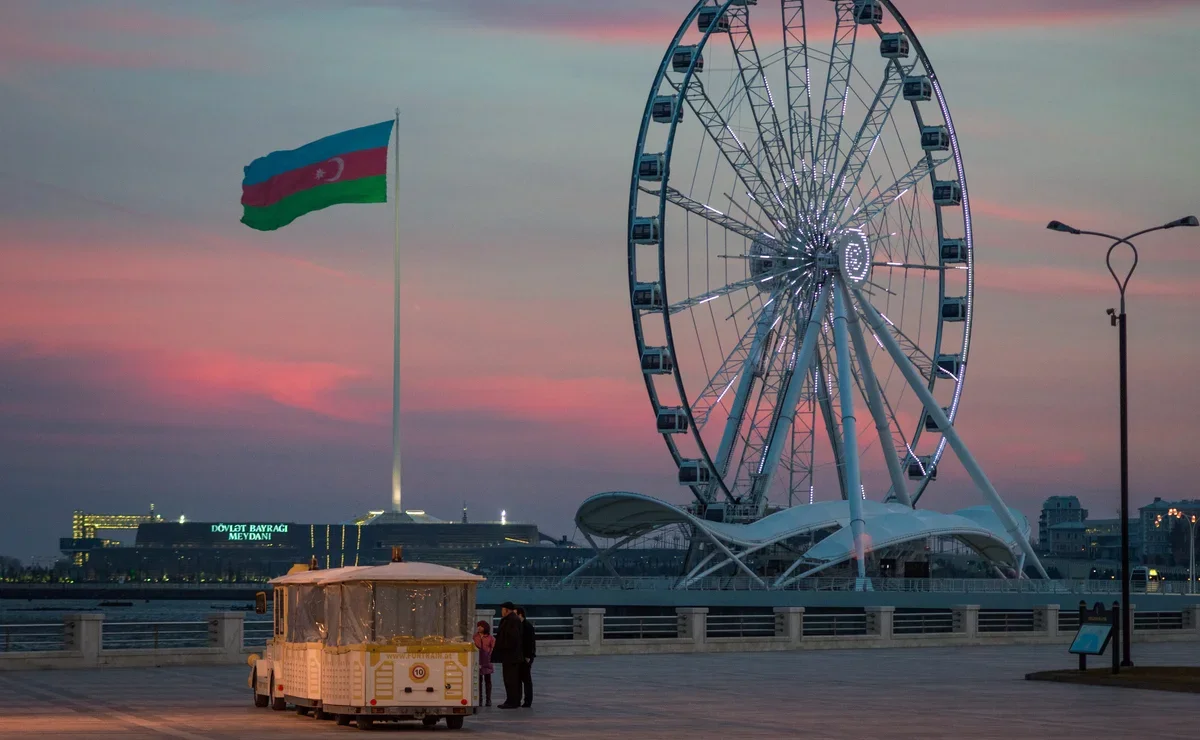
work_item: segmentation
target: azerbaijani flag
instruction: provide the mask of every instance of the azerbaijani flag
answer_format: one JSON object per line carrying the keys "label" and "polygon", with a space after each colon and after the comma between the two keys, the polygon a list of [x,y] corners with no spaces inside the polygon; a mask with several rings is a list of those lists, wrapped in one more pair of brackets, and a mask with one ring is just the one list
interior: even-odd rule
{"label": "azerbaijani flag", "polygon": [[342,203],[386,203],[387,146],[395,121],[391,120],[335,134],[290,151],[277,151],[255,160],[244,169],[242,204],[245,208],[241,222],[256,230],[267,231],[283,227],[306,213]]}

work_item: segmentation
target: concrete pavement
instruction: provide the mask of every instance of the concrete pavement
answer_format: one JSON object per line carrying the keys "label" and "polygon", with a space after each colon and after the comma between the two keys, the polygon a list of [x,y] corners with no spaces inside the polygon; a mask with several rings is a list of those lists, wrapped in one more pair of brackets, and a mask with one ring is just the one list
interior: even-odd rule
{"label": "concrete pavement", "polygon": [[[541,658],[535,665],[535,707],[531,710],[484,710],[454,736],[443,725],[432,731],[444,736],[512,738],[717,738],[721,737],[892,738],[1106,738],[1195,738],[1200,736],[1200,718],[1194,695],[1065,685],[1023,681],[1026,671],[1074,666],[1064,646],[1032,646],[820,651],[754,654],[704,654]],[[0,675],[0,686],[7,705],[0,719],[0,738],[177,738],[196,740],[355,736],[357,729],[284,712],[253,708],[242,667],[179,668],[17,672]],[[1200,665],[1200,643],[1136,645],[1135,659],[1142,663]],[[432,730],[411,723],[380,731],[425,734]],[[496,704],[503,700],[503,690],[496,680]]]}

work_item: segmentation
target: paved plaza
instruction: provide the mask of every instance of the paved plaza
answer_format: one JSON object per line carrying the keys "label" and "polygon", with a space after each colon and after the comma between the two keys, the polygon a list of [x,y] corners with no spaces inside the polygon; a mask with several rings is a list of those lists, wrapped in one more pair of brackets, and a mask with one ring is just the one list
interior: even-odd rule
{"label": "paved plaza", "polygon": [[[1067,685],[1022,680],[1025,672],[1074,666],[1063,646],[802,651],[787,653],[614,656],[538,659],[535,668],[537,694],[533,710],[485,710],[456,735],[507,738],[838,738],[1089,738],[1197,738],[1200,734],[1196,695]],[[184,739],[354,737],[359,731],[287,712],[253,709],[243,667],[216,667],[3,673],[0,682],[7,705],[0,721],[0,738],[180,738]],[[1136,645],[1135,658],[1142,663],[1200,665],[1200,643]],[[433,731],[411,723],[377,730],[381,732],[453,735],[442,725]],[[504,692],[497,684],[497,703]]]}

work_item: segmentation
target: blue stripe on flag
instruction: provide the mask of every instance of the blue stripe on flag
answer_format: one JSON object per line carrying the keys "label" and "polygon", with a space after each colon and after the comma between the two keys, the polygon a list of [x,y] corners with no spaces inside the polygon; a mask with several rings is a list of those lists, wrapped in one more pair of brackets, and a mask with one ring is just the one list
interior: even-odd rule
{"label": "blue stripe on flag", "polygon": [[315,141],[293,150],[277,151],[255,160],[244,168],[244,186],[260,183],[282,173],[328,160],[332,157],[366,149],[372,149],[387,145],[392,132],[394,119],[342,132]]}

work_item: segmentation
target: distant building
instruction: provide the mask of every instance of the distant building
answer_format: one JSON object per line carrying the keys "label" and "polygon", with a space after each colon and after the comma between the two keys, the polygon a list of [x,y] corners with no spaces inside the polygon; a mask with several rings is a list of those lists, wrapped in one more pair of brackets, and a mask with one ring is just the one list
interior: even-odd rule
{"label": "distant building", "polygon": [[[1183,541],[1183,552],[1181,562],[1176,562],[1177,543],[1173,541],[1174,522],[1169,520],[1168,512],[1172,509],[1177,509],[1189,514],[1200,515],[1200,500],[1165,501],[1159,497],[1155,497],[1152,503],[1139,508],[1137,526],[1142,545],[1142,562],[1147,565],[1187,565],[1186,547],[1188,542]],[[1157,525],[1160,515],[1163,521]]]}
{"label": "distant building", "polygon": [[1053,557],[1084,559],[1089,558],[1089,537],[1087,533],[1087,526],[1084,522],[1064,521],[1050,526],[1047,530],[1047,536],[1041,545],[1045,553]]}
{"label": "distant building", "polygon": [[1077,496],[1051,496],[1044,503],[1039,517],[1038,530],[1039,545],[1043,552],[1051,553],[1050,543],[1052,536],[1050,532],[1051,528],[1058,524],[1067,523],[1083,524],[1087,520],[1088,511],[1082,508]]}
{"label": "distant building", "polygon": [[[1119,561],[1121,556],[1121,535],[1119,518],[1088,520],[1085,523],[1088,538],[1089,557],[1094,560]],[[1132,517],[1129,521],[1130,550],[1132,562],[1140,562],[1141,544],[1140,520]]]}

